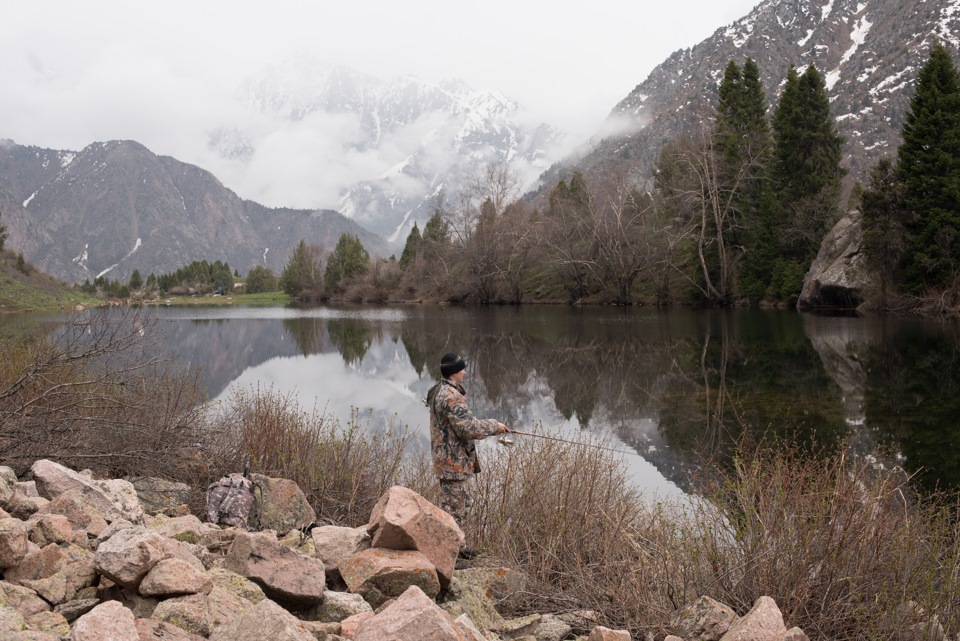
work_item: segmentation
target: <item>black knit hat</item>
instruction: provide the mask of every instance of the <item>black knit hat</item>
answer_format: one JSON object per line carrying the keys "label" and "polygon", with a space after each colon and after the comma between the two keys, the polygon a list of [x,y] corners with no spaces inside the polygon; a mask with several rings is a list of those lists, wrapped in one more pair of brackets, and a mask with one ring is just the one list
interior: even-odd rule
{"label": "black knit hat", "polygon": [[455,353],[448,353],[443,355],[440,362],[441,364],[441,373],[444,378],[448,378],[452,375],[466,368],[466,365],[462,357]]}

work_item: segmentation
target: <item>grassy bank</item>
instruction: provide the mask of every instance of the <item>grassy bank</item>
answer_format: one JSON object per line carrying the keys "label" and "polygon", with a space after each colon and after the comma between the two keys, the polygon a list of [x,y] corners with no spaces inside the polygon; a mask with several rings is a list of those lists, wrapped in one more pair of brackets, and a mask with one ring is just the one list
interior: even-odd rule
{"label": "grassy bank", "polygon": [[16,258],[11,252],[3,252],[0,256],[0,313],[39,311],[53,311],[73,308],[77,306],[87,307],[100,304],[100,301],[26,265],[23,271],[16,268]]}
{"label": "grassy bank", "polygon": [[[604,625],[662,638],[679,609],[705,594],[734,607],[742,616],[760,595],[772,596],[782,609],[788,627],[800,626],[813,639],[886,639],[935,617],[952,638],[960,631],[960,547],[954,506],[943,497],[916,498],[902,472],[840,454],[814,457],[788,446],[742,445],[731,459],[702,462],[698,500],[668,504],[632,485],[623,460],[588,445],[531,439],[486,458],[475,488],[475,508],[465,528],[469,543],[482,549],[491,561],[522,569],[531,580],[526,591],[505,605],[516,613],[595,610]],[[152,331],[135,309],[119,320],[96,311],[78,317],[57,345],[44,338],[5,344],[0,373],[0,461],[23,473],[36,458],[52,458],[77,469],[90,468],[103,476],[149,475],[187,482],[196,488],[194,509],[199,515],[206,484],[249,463],[254,471],[295,480],[309,497],[320,521],[355,527],[364,524],[375,501],[393,484],[407,485],[435,502],[437,489],[429,463],[422,454],[408,453],[403,431],[373,434],[355,417],[333,417],[300,407],[293,398],[262,389],[240,390],[217,407],[207,407],[193,377],[168,372],[161,362],[144,359]]]}

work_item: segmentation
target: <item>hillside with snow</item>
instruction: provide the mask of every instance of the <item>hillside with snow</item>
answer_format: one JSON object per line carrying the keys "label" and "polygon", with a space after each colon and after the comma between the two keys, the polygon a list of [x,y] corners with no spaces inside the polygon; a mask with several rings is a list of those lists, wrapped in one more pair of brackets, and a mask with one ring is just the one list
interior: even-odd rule
{"label": "hillside with snow", "polygon": [[[431,85],[412,77],[382,79],[344,67],[326,64],[303,54],[265,68],[246,80],[239,89],[239,99],[263,115],[291,123],[310,123],[312,118],[343,118],[337,132],[339,151],[358,179],[340,194],[337,209],[371,231],[401,243],[415,220],[422,225],[432,213],[432,198],[442,191],[453,197],[485,164],[506,162],[528,183],[558,159],[565,139],[562,133],[546,124],[529,121],[519,103],[497,92],[477,91],[456,80]],[[225,127],[210,142],[223,157],[254,163],[257,150],[256,134]]]}
{"label": "hillside with snow", "polygon": [[577,166],[588,171],[600,169],[612,160],[627,166],[638,179],[649,184],[660,148],[684,133],[695,133],[712,125],[713,108],[717,100],[717,89],[726,65],[732,59],[742,65],[747,56],[756,60],[772,108],[791,64],[801,71],[812,63],[824,74],[839,133],[846,138],[844,164],[850,169],[849,180],[862,180],[872,163],[882,155],[895,155],[918,68],[926,61],[932,41],[939,39],[956,53],[960,39],[960,2],[956,0],[765,0],[735,23],[718,29],[711,37],[691,48],[677,51],[661,64],[614,108],[587,155],[552,171],[556,175]]}

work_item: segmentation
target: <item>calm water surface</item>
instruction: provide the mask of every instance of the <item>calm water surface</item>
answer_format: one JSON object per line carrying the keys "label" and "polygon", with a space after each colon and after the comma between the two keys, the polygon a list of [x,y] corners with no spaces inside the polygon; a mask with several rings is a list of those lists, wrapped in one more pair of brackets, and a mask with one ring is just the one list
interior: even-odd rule
{"label": "calm water surface", "polygon": [[[827,318],[780,311],[736,310],[719,311],[549,307],[326,307],[313,309],[191,306],[147,310],[163,335],[160,350],[184,367],[197,368],[211,399],[228,400],[234,388],[268,388],[295,395],[306,410],[315,408],[346,420],[355,408],[373,430],[407,428],[421,447],[428,442],[428,417],[422,398],[439,375],[438,358],[447,351],[457,351],[466,358],[468,398],[476,416],[501,420],[514,428],[569,437],[586,430],[622,452],[636,483],[655,495],[678,495],[684,490],[698,452],[727,448],[744,433],[789,435],[825,448],[851,447],[866,452],[880,445],[892,453],[888,460],[916,473],[924,486],[960,486],[960,363],[960,332],[955,324],[872,318]],[[483,456],[496,456],[499,445],[484,443]]]}

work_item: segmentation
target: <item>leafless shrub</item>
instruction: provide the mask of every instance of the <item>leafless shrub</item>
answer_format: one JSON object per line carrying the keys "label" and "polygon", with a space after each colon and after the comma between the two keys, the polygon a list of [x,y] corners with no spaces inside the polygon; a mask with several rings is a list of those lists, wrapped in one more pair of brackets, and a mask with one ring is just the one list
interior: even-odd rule
{"label": "leafless shrub", "polygon": [[958,624],[957,599],[960,594],[955,514],[941,498],[913,500],[903,471],[878,468],[867,460],[852,461],[843,454],[813,457],[792,446],[750,448],[741,447],[732,469],[713,468],[718,474],[700,489],[707,502],[701,503],[692,529],[684,533],[689,557],[683,578],[684,588],[696,594],[708,594],[744,613],[760,595],[773,596],[789,624],[801,627],[812,638],[839,639],[892,638],[897,629],[921,622],[892,618],[887,614],[913,601],[955,633]]}
{"label": "leafless shrub", "polygon": [[214,458],[225,463],[224,473],[242,469],[244,459],[248,461],[252,471],[293,480],[303,489],[320,519],[337,524],[356,526],[367,522],[372,508],[387,489],[403,480],[413,482],[404,472],[406,433],[373,434],[364,426],[358,413],[354,413],[345,427],[337,418],[315,411],[305,412],[292,395],[283,395],[271,390],[251,390],[235,389],[231,397],[217,408],[212,415],[208,443]]}
{"label": "leafless shrub", "polygon": [[120,476],[134,472],[146,475],[163,472],[167,477],[179,470],[182,458],[196,445],[203,422],[199,406],[204,398],[195,376],[166,369],[160,359],[149,354],[156,334],[149,319],[138,308],[115,312],[96,310],[77,314],[53,335],[37,335],[23,339],[8,339],[2,346],[4,357],[0,366],[0,459],[21,472],[39,458],[51,458],[78,469],[90,467],[105,474]]}

